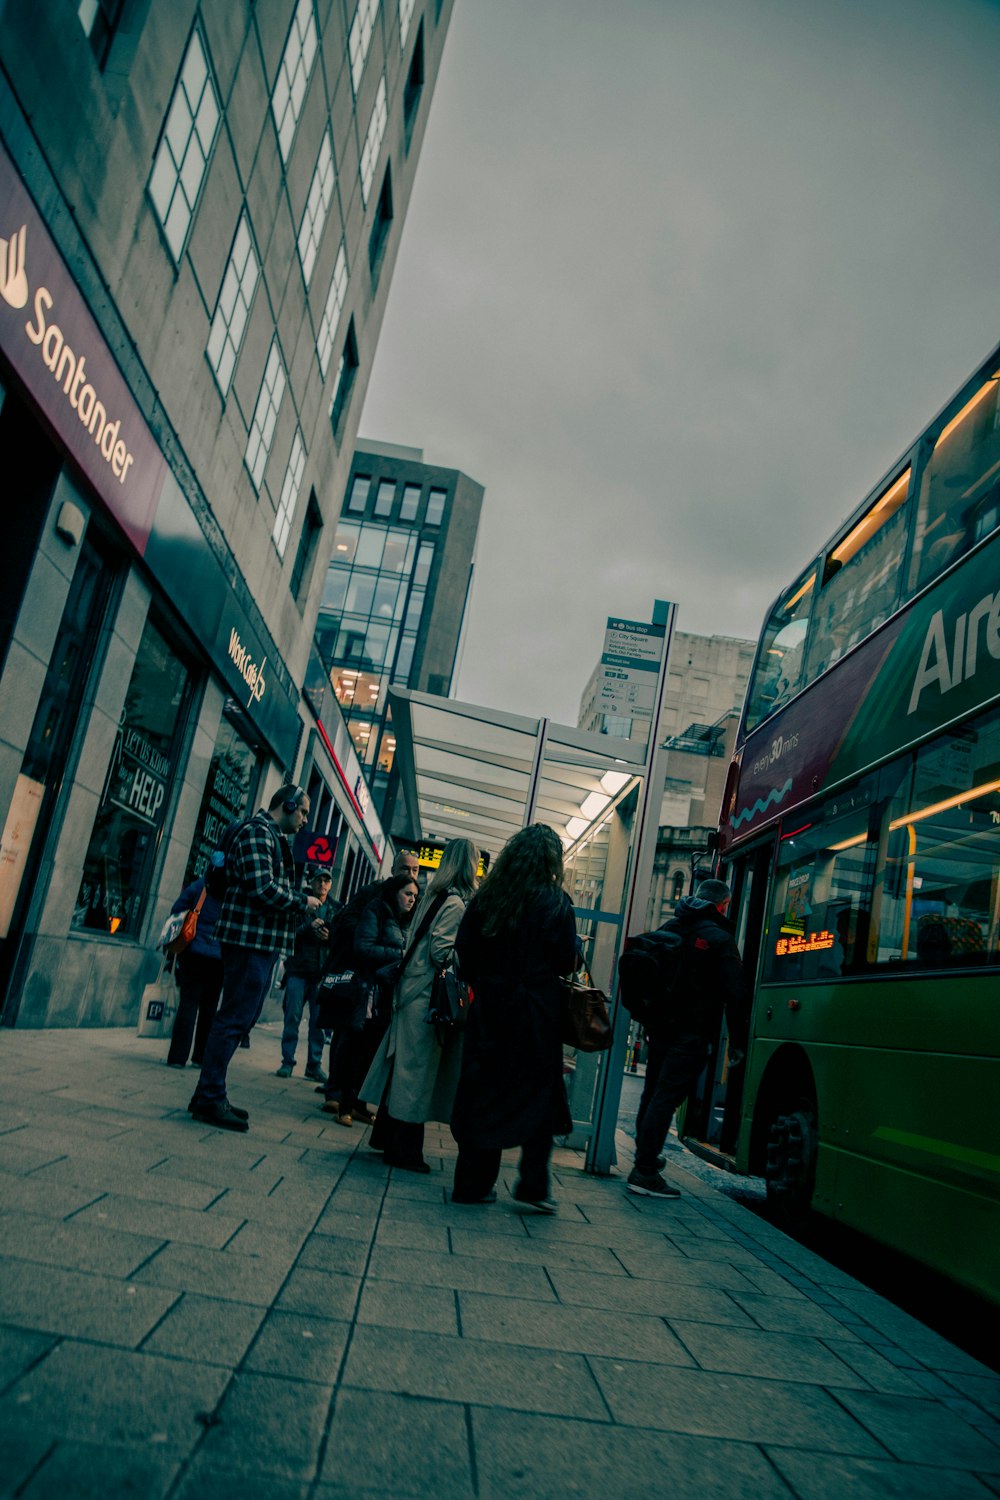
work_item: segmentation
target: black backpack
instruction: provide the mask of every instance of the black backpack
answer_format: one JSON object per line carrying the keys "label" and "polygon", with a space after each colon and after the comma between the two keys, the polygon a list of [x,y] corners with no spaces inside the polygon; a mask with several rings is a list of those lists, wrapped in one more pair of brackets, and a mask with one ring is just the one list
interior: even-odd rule
{"label": "black backpack", "polygon": [[249,817],[232,822],[223,833],[219,848],[213,852],[205,872],[205,887],[209,895],[221,902],[226,896],[232,872],[227,869],[230,852],[237,836],[251,820]]}
{"label": "black backpack", "polygon": [[669,1018],[671,997],[681,970],[686,946],[684,934],[676,924],[668,924],[662,928],[626,939],[625,949],[618,960],[617,971],[620,997],[625,1010],[645,1028]]}

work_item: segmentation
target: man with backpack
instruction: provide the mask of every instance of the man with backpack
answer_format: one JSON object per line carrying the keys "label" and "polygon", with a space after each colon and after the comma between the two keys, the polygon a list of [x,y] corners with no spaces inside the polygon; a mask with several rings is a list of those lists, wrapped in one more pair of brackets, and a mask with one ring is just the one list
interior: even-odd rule
{"label": "man with backpack", "polygon": [[223,994],[205,1048],[199,1085],[187,1108],[196,1121],[241,1133],[249,1129],[247,1112],[232,1106],[227,1097],[227,1069],[237,1047],[259,1018],[277,958],[292,952],[296,929],[304,916],[310,916],[320,904],[316,896],[299,890],[289,841],[307,823],[310,799],[300,786],[283,785],[264,808],[237,828],[225,842],[224,880],[225,892],[216,930],[223,961]]}
{"label": "man with backpack", "polygon": [[666,1182],[661,1173],[663,1149],[674,1113],[700,1076],[721,1026],[723,1010],[727,1018],[731,1064],[741,1060],[746,1048],[750,1001],[732,925],[726,914],[731,894],[723,880],[707,879],[700,882],[695,895],[681,900],[673,917],[660,929],[634,940],[618,964],[624,1006],[642,1019],[649,1041],[646,1077],[637,1117],[635,1164],[626,1181],[629,1193],[666,1199],[680,1197],[679,1190]]}

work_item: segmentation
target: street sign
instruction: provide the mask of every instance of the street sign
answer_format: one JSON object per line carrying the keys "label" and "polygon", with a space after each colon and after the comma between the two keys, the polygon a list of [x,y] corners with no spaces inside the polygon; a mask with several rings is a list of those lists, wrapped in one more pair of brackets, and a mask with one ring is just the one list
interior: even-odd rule
{"label": "street sign", "polygon": [[595,708],[602,713],[642,721],[652,720],[658,674],[664,649],[665,626],[608,617],[601,666],[596,685]]}

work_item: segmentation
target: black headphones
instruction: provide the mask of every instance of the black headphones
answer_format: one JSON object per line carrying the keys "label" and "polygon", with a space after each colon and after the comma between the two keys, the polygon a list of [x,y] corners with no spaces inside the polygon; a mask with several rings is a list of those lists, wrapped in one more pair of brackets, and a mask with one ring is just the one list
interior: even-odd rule
{"label": "black headphones", "polygon": [[305,796],[304,790],[300,786],[295,786],[291,796],[283,801],[282,806],[283,810],[288,813],[294,812],[301,804]]}

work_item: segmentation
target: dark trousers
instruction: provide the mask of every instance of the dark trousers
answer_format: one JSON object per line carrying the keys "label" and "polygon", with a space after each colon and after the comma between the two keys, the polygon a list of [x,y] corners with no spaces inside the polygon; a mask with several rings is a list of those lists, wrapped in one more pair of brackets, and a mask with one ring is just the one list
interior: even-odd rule
{"label": "dark trousers", "polygon": [[388,1164],[398,1163],[417,1164],[423,1162],[423,1151],[425,1128],[423,1122],[407,1122],[396,1119],[383,1107],[378,1110],[378,1121],[373,1129],[372,1140],[376,1146],[382,1146]]}
{"label": "dark trousers", "polygon": [[222,999],[207,1039],[200,1080],[195,1097],[202,1104],[221,1104],[227,1098],[227,1072],[229,1064],[243,1037],[248,1034],[258,1019],[270,985],[275,963],[275,955],[233,945],[222,944],[223,979]]}
{"label": "dark trousers", "polygon": [[[460,1142],[452,1196],[457,1200],[475,1200],[483,1197],[493,1189],[499,1176],[502,1150],[468,1146]],[[547,1124],[522,1143],[518,1182],[515,1188],[515,1197],[528,1201],[539,1201],[549,1197],[549,1159],[552,1147],[552,1133]]]}
{"label": "dark trousers", "polygon": [[662,1152],[674,1113],[690,1092],[705,1066],[708,1054],[708,1044],[703,1036],[681,1035],[668,1040],[650,1038],[645,1082],[636,1121],[636,1146],[635,1169],[646,1175],[653,1175],[658,1171],[657,1158]]}
{"label": "dark trousers", "polygon": [[194,1037],[193,1062],[197,1065],[201,1064],[212,1022],[218,1003],[223,981],[222,958],[214,958],[188,951],[178,959],[179,1000],[167,1058],[168,1063],[182,1065],[188,1061]]}
{"label": "dark trousers", "polygon": [[369,1020],[360,1031],[343,1029],[335,1033],[331,1047],[328,1079],[324,1090],[326,1098],[339,1100],[341,1114],[350,1114],[359,1101],[358,1091],[363,1083],[388,1024],[376,1016]]}

